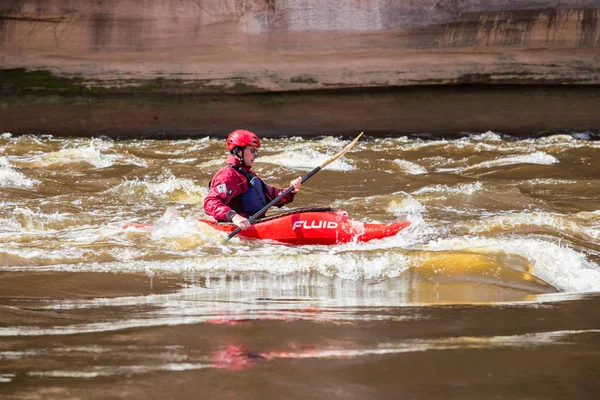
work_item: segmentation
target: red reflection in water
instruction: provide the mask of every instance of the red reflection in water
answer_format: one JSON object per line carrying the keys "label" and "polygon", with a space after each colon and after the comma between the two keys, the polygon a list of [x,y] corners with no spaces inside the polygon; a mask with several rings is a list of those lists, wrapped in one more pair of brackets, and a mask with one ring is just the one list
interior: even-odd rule
{"label": "red reflection in water", "polygon": [[144,230],[148,230],[152,229],[152,225],[139,223],[128,223],[122,227],[122,229],[126,229],[130,228]]}
{"label": "red reflection in water", "polygon": [[[301,344],[293,342],[288,345],[289,351],[283,351],[259,352],[249,350],[243,346],[231,344],[226,349],[213,352],[211,358],[214,363],[216,368],[220,368],[235,371],[241,371],[253,367],[258,361],[286,358],[310,358],[319,356],[319,352],[314,344]],[[222,319],[217,318],[206,321],[208,323],[218,325],[236,325],[248,323],[252,321],[248,319]],[[315,313],[317,314],[323,312],[317,307],[306,307],[296,311],[300,311],[304,313]],[[296,319],[286,316],[282,316],[275,318],[270,318],[269,320],[287,321]]]}
{"label": "red reflection in water", "polygon": [[240,320],[220,319],[213,319],[205,321],[210,324],[223,325],[229,325],[231,326],[236,325],[245,324],[249,322],[249,320]]}
{"label": "red reflection in water", "polygon": [[228,350],[215,352],[213,355],[213,360],[215,363],[217,368],[221,368],[225,369],[238,371],[246,369],[252,366],[256,361],[265,360],[267,357],[261,353],[247,350],[241,346],[229,345],[227,349]]}
{"label": "red reflection in water", "polygon": [[289,351],[279,351],[263,352],[251,351],[242,346],[234,345],[229,345],[226,350],[217,351],[213,353],[211,358],[217,368],[221,368],[236,371],[241,371],[253,367],[257,362],[267,360],[293,358],[317,358],[321,355],[321,351],[317,349],[314,344],[301,344],[291,343]]}
{"label": "red reflection in water", "polygon": [[321,313],[321,310],[317,307],[308,307],[306,308],[301,309],[298,311],[309,313]]}

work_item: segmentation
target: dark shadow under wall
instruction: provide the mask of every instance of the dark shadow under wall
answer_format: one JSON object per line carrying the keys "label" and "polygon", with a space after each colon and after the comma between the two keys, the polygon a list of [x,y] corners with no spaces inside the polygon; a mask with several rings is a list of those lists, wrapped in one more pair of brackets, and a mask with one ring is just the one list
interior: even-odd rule
{"label": "dark shadow under wall", "polygon": [[317,135],[350,135],[362,131],[376,135],[426,134],[432,137],[451,137],[465,132],[476,133],[489,131],[522,136],[533,136],[561,132],[600,132],[600,85],[455,85],[451,86],[429,86],[227,95],[199,95],[126,93],[97,95],[91,94],[7,94],[0,101],[0,131],[15,134],[50,134],[58,136],[106,136],[119,139],[142,138],[172,138],[214,136],[224,136],[235,128],[252,129],[264,136]]}

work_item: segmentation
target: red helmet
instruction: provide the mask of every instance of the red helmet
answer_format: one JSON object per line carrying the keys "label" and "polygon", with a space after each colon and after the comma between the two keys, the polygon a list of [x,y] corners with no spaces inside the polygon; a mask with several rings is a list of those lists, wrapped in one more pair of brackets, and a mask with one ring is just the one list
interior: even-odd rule
{"label": "red helmet", "polygon": [[227,139],[227,148],[230,152],[234,147],[246,147],[247,145],[251,145],[256,147],[260,147],[260,140],[256,134],[247,130],[239,129],[230,133]]}

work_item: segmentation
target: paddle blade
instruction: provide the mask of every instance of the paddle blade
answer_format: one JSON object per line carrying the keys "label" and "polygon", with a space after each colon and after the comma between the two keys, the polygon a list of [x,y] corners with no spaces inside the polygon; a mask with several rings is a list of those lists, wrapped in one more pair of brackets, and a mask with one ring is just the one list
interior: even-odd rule
{"label": "paddle blade", "polygon": [[324,162],[320,167],[321,169],[328,165],[339,158],[352,148],[357,143],[360,138],[364,133],[365,132],[361,132],[353,141],[346,146],[339,152],[331,158]]}

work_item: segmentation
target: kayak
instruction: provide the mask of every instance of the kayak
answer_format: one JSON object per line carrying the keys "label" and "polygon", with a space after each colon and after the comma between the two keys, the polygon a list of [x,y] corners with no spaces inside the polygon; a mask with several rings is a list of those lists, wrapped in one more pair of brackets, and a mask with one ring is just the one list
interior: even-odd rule
{"label": "kayak", "polygon": [[[309,208],[307,209],[298,209],[260,219],[249,228],[240,232],[237,236],[244,239],[255,240],[268,240],[291,245],[329,245],[353,242],[365,242],[392,236],[411,225],[409,221],[398,221],[387,224],[371,223],[363,223],[349,218],[345,211],[328,208]],[[233,223],[221,223],[211,220],[200,219],[199,221],[208,225],[219,231],[229,234],[237,228]],[[128,224],[122,228],[151,228],[153,225],[137,224]]]}

